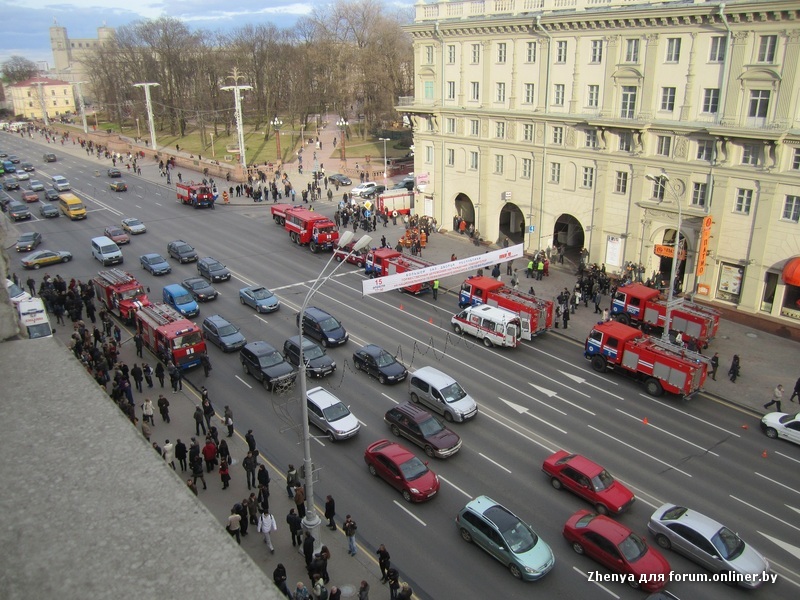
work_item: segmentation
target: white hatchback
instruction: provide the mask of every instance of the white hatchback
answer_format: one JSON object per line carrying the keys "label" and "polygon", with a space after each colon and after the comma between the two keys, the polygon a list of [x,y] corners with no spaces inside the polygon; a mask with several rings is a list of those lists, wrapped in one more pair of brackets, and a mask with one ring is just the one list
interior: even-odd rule
{"label": "white hatchback", "polygon": [[332,441],[339,441],[355,436],[361,427],[358,420],[350,411],[348,407],[329,391],[321,387],[317,387],[307,391],[307,402],[309,422],[327,434],[328,438]]}
{"label": "white hatchback", "polygon": [[375,182],[365,182],[351,189],[351,195],[354,196],[362,197],[371,192],[379,185]]}

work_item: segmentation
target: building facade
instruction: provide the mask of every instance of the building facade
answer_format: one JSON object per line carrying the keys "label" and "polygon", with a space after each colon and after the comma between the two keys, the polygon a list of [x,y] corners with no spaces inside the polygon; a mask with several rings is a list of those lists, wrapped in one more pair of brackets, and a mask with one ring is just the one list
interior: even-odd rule
{"label": "building facade", "polygon": [[104,44],[113,40],[115,33],[114,29],[105,25],[97,28],[97,38],[89,38],[73,39],[69,38],[67,29],[55,23],[50,29],[50,39],[54,62],[53,73],[55,77],[72,83],[85,82],[87,87],[83,89],[86,96],[91,96],[92,91],[89,82],[89,74],[82,61],[87,55],[91,55],[98,51]]}
{"label": "building facade", "polygon": [[41,77],[36,77],[15,84],[9,85],[7,89],[10,93],[10,97],[15,115],[30,119],[42,120],[44,112],[51,118],[76,111],[76,104],[73,85],[69,82]]}
{"label": "building facade", "polygon": [[608,272],[622,271],[628,263],[643,264],[644,278],[653,275],[667,286],[678,225],[680,221],[679,288],[746,311],[800,322],[800,270],[791,260],[800,256],[800,4],[789,0],[733,0],[725,3],[684,0],[663,0],[657,4],[636,0],[476,0],[417,3],[415,22],[405,28],[413,38],[415,62],[415,96],[399,99],[398,108],[413,123],[419,206],[447,227],[457,215],[474,224],[484,239],[494,242],[509,236],[530,251],[563,245],[572,250],[588,249],[590,262],[605,263]]}

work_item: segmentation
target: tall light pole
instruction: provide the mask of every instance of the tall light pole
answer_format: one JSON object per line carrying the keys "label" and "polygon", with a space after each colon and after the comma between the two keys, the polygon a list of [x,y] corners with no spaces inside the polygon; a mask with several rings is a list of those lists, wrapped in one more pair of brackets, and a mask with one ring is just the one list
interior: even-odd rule
{"label": "tall light pole", "polygon": [[337,121],[337,125],[341,131],[341,145],[340,143],[341,158],[342,162],[346,162],[346,154],[345,131],[349,123],[346,119],[342,117]]}
{"label": "tall light pole", "polygon": [[[243,122],[241,108],[241,97],[240,92],[243,90],[250,90],[253,86],[243,85],[222,86],[221,90],[231,90],[234,92],[235,108],[235,117],[237,128],[239,148],[240,158],[240,163],[244,174],[247,168],[243,128]],[[238,69],[234,67],[231,77],[235,82],[240,79],[244,79],[244,76],[238,74]]]}
{"label": "tall light pole", "polygon": [[150,133],[151,143],[151,147],[155,152],[157,149],[154,121],[150,93],[150,87],[156,87],[161,85],[158,83],[138,83],[132,85],[135,87],[140,87],[144,88],[145,94],[146,105],[148,116],[148,122]]}
{"label": "tall light pole", "polygon": [[212,152],[212,158],[215,158],[215,153],[214,136],[214,132],[210,133],[211,142]]}
{"label": "tall light pole", "polygon": [[[331,278],[341,265],[347,262],[346,258],[366,247],[372,242],[371,237],[365,235],[358,240],[348,254],[328,275],[324,276],[325,272],[335,257],[333,253],[310,288],[302,304],[298,318],[299,352],[299,369],[297,377],[300,383],[300,397],[304,459],[303,466],[305,492],[306,514],[303,520],[303,526],[315,539],[315,552],[321,544],[321,538],[319,531],[321,520],[315,509],[313,491],[313,480],[311,450],[311,439],[308,415],[307,397],[306,364],[304,358],[302,345],[304,313],[313,295]],[[345,231],[338,243],[340,247],[344,247],[352,241],[355,234],[351,231]]]}
{"label": "tall light pole", "polygon": [[680,245],[682,218],[682,208],[680,198],[675,187],[671,184],[669,176],[665,173],[658,175],[647,174],[645,178],[662,186],[669,190],[677,207],[678,220],[677,221],[677,228],[673,250],[671,273],[668,291],[664,330],[661,338],[668,343],[670,340],[669,334],[671,323],[671,316],[674,299],[674,289],[677,276],[677,267],[680,256],[681,243]]}
{"label": "tall light pole", "polygon": [[137,140],[141,137],[140,130],[140,121],[138,117],[136,117],[137,133]]}
{"label": "tall light pole", "polygon": [[77,87],[78,101],[79,111],[81,116],[84,134],[88,134],[88,127],[86,115],[85,110],[85,105],[81,89],[81,85],[88,82],[82,81],[73,83]]}
{"label": "tall light pole", "polygon": [[384,156],[384,170],[383,175],[384,179],[387,179],[388,175],[387,173],[388,169],[387,162],[387,149],[386,142],[390,140],[389,138],[378,138],[380,139],[378,140],[383,142]]}
{"label": "tall light pole", "polygon": [[47,111],[46,100],[45,100],[43,87],[44,83],[43,81],[39,81],[35,83],[38,87],[39,93],[39,99],[42,112],[42,116],[45,127],[50,127],[49,119]]}
{"label": "tall light pole", "polygon": [[275,132],[276,145],[277,155],[277,161],[282,162],[281,150],[280,145],[280,128],[283,124],[282,120],[276,116],[271,122]]}

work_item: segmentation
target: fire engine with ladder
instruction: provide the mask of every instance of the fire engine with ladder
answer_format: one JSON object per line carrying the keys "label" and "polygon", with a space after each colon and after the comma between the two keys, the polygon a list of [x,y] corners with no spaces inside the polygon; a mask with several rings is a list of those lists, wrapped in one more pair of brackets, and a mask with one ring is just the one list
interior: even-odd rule
{"label": "fire engine with ladder", "polygon": [[202,354],[206,352],[206,346],[201,329],[193,322],[184,318],[168,305],[159,303],[143,307],[136,313],[137,328],[142,336],[145,346],[155,354],[158,359],[164,363],[171,361],[180,369],[185,370],[200,364]]}
{"label": "fire engine with ladder", "polygon": [[151,304],[143,287],[134,276],[119,269],[110,269],[105,271],[100,271],[93,281],[96,295],[108,311],[127,323],[132,323],[136,312],[143,307]]}
{"label": "fire engine with ladder", "polygon": [[316,253],[322,250],[332,250],[339,239],[338,229],[334,222],[319,213],[299,207],[286,210],[284,227],[289,233],[290,239],[295,243],[301,245],[308,245],[311,252]]}
{"label": "fire engine with ladder", "polygon": [[177,200],[183,204],[191,205],[196,209],[202,207],[214,208],[214,196],[210,186],[203,184],[197,184],[193,182],[186,183],[180,182],[176,184]]}
{"label": "fire engine with ladder", "polygon": [[599,323],[592,329],[586,341],[584,355],[591,363],[593,370],[603,372],[610,369],[624,372],[643,382],[647,393],[653,396],[659,396],[665,392],[682,395],[686,401],[702,389],[707,376],[708,359],[699,353],[689,351],[669,342],[647,336],[637,329],[612,320]]}
{"label": "fire engine with ladder", "polygon": [[520,318],[522,339],[530,340],[535,337],[552,329],[554,324],[554,303],[506,286],[495,278],[480,276],[469,277],[462,285],[459,295],[459,305],[462,309],[467,306],[482,304],[499,307],[517,313]]}
{"label": "fire engine with ladder", "polygon": [[[367,256],[365,267],[365,272],[372,278],[382,277],[433,266],[436,264],[417,257],[408,256],[390,248],[379,248],[370,252]],[[432,281],[426,281],[404,287],[397,290],[417,295],[430,290]]]}

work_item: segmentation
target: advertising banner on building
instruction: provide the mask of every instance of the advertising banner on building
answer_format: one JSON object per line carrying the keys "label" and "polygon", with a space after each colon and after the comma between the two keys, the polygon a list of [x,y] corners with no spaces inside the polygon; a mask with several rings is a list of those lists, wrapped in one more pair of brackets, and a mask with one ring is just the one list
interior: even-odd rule
{"label": "advertising banner on building", "polygon": [[373,279],[367,279],[362,282],[362,295],[369,295],[406,287],[417,284],[436,280],[445,277],[492,266],[523,257],[523,245],[519,244],[511,247],[481,254],[424,268]]}

